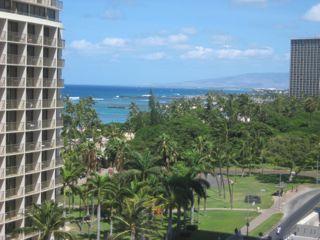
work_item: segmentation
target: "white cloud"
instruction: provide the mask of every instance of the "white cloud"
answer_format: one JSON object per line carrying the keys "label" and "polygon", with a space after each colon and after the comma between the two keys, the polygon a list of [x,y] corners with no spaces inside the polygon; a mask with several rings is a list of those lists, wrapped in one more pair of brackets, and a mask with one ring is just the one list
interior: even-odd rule
{"label": "white cloud", "polygon": [[218,59],[229,59],[248,58],[260,58],[269,57],[273,55],[274,54],[274,50],[272,48],[268,47],[264,48],[252,48],[243,50],[237,49],[228,48],[224,49],[217,50],[215,53]]}
{"label": "white cloud", "polygon": [[156,36],[152,36],[150,37],[142,38],[137,40],[137,43],[142,45],[153,46],[162,46],[166,44],[166,40],[162,37]]}
{"label": "white cloud", "polygon": [[191,50],[182,55],[181,54],[181,58],[186,59],[205,59],[211,56],[213,52],[213,49],[209,48],[206,48],[201,46],[197,46],[193,49]]}
{"label": "white cloud", "polygon": [[107,9],[103,15],[103,18],[109,20],[119,20],[123,18],[123,14],[118,10],[112,9]]}
{"label": "white cloud", "polygon": [[161,60],[167,58],[167,55],[163,52],[157,52],[153,53],[142,56],[142,58],[146,60],[150,60],[154,61],[157,60]]}
{"label": "white cloud", "polygon": [[320,20],[320,3],[316,5],[315,5],[309,10],[307,12],[304,16],[304,17],[306,20],[319,22]]}
{"label": "white cloud", "polygon": [[104,39],[101,44],[106,46],[115,47],[123,47],[127,45],[127,40],[120,38],[110,38],[108,37]]}
{"label": "white cloud", "polygon": [[71,42],[70,47],[71,45],[71,48],[78,50],[90,50],[95,47],[92,43],[84,39],[80,40],[78,40]]}
{"label": "white cloud", "polygon": [[168,39],[167,40],[172,43],[179,43],[186,42],[188,40],[188,36],[184,34],[179,33],[181,34],[172,35],[168,36]]}
{"label": "white cloud", "polygon": [[193,35],[197,33],[197,29],[193,27],[184,27],[186,28],[182,28],[181,31],[182,33],[190,35]]}
{"label": "white cloud", "polygon": [[229,35],[225,34],[219,34],[212,36],[212,41],[214,44],[221,45],[228,45],[233,39],[233,37]]}

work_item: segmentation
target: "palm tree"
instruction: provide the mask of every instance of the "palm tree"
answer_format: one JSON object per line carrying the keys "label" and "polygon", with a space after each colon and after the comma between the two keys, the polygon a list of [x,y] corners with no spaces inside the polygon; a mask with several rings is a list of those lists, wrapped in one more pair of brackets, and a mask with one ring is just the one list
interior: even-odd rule
{"label": "palm tree", "polygon": [[134,195],[133,197],[127,198],[124,199],[122,205],[122,211],[118,213],[115,217],[117,221],[117,233],[115,239],[119,238],[124,239],[129,238],[130,240],[145,239],[154,239],[159,238],[158,226],[159,226],[157,218],[152,218],[152,208],[154,205],[155,199],[149,196],[149,197],[142,198],[138,195]]}
{"label": "palm tree", "polygon": [[161,158],[167,169],[169,169],[171,164],[175,162],[177,157],[176,148],[176,142],[171,139],[167,134],[162,134],[159,138],[157,143],[158,149],[157,149],[159,154],[161,155]]}
{"label": "palm tree", "polygon": [[107,194],[113,191],[114,186],[111,182],[109,175],[101,176],[95,172],[88,180],[87,184],[89,188],[89,193],[93,193],[92,194],[97,202],[97,240],[100,240],[101,224],[101,205],[102,205],[106,195]]}
{"label": "palm tree", "polygon": [[[77,153],[73,151],[67,151],[69,152],[64,152],[64,165],[61,170],[61,174],[63,181],[63,189],[62,187],[64,198],[64,208],[65,210],[66,208],[66,195],[68,191],[70,191],[75,192],[76,184],[82,172],[83,167],[79,164],[78,157]],[[64,209],[64,215],[66,217],[66,213]]]}
{"label": "palm tree", "polygon": [[124,166],[125,161],[130,151],[129,145],[125,139],[117,137],[113,138],[111,138],[106,147],[104,153],[107,159],[113,163],[111,164],[116,166],[117,171],[122,171]]}
{"label": "palm tree", "polygon": [[161,167],[157,165],[157,161],[156,160],[151,158],[151,156],[150,152],[146,152],[143,154],[137,153],[139,152],[134,152],[132,158],[132,159],[125,163],[125,168],[128,169],[127,174],[138,176],[138,177],[141,181],[145,181],[150,175],[155,175],[160,173],[161,171]]}
{"label": "palm tree", "polygon": [[40,233],[39,240],[50,240],[53,236],[55,239],[70,240],[77,239],[69,232],[64,230],[65,224],[71,220],[71,218],[65,218],[63,215],[63,208],[59,207],[58,204],[51,201],[47,201],[39,205],[34,205],[30,212],[28,212],[26,217],[26,221],[29,221],[28,227],[17,229],[17,232],[29,233],[38,232]]}
{"label": "palm tree", "polygon": [[311,125],[312,119],[312,114],[316,111],[318,106],[317,101],[313,98],[308,98],[305,100],[304,107],[305,110],[308,114],[309,112],[309,125]]}

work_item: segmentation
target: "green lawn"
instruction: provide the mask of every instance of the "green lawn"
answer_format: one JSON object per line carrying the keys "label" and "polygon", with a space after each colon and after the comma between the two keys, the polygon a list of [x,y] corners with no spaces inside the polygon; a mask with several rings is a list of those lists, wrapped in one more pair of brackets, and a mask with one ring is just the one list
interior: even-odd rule
{"label": "green lawn", "polygon": [[222,210],[220,211],[201,211],[200,213],[199,224],[199,229],[201,230],[210,231],[214,231],[228,233],[233,233],[235,229],[236,228],[240,229],[239,228],[243,227],[246,223],[247,219],[251,220],[251,219],[255,218],[258,214],[257,212],[235,211],[228,211]]}
{"label": "green lawn", "polygon": [[[269,183],[263,183],[262,181],[258,180],[256,176],[246,177],[241,177],[239,176],[235,177],[231,177],[234,182],[234,208],[252,208],[252,206],[244,202],[246,194],[251,194],[261,196],[262,203],[255,206],[256,207],[264,208],[268,208],[272,206],[273,202],[272,197],[272,193],[276,192],[276,185]],[[217,188],[211,188],[208,192],[209,197],[207,201],[207,208],[230,208],[229,195],[228,190],[226,185],[226,199],[223,198],[223,191],[220,196]]]}
{"label": "green lawn", "polygon": [[251,236],[255,236],[255,237],[259,236],[259,233],[263,233],[264,234],[268,232],[270,230],[278,224],[283,216],[283,214],[281,213],[277,213],[273,215],[262,224],[255,229],[251,232],[250,233]]}
{"label": "green lawn", "polygon": [[254,218],[259,214],[255,212],[237,211],[226,211],[222,210],[220,211],[201,211],[199,221],[199,231],[195,232],[192,236],[191,240],[206,240],[217,239],[221,238],[221,240],[226,239],[229,235],[234,233],[235,228],[241,229],[246,223],[247,219],[249,219],[249,221]]}
{"label": "green lawn", "polygon": [[[245,196],[249,194],[256,195],[261,197],[261,204],[256,204],[254,208],[260,207],[260,208],[265,209],[270,208],[273,203],[272,194],[277,191],[277,186],[279,182],[279,175],[254,175],[245,177],[237,176],[232,176],[231,178],[234,183],[234,208],[253,208],[252,206],[244,202]],[[220,196],[217,188],[212,188],[208,190],[207,208],[230,208],[229,194],[228,190],[228,186],[226,184],[226,199],[223,198],[223,191]],[[295,179],[297,183],[291,183],[286,185],[285,191],[290,190],[298,184],[307,184],[312,186],[313,179],[299,177]],[[288,176],[282,176],[282,181],[287,182]],[[203,202],[201,203],[202,207],[203,207]]]}

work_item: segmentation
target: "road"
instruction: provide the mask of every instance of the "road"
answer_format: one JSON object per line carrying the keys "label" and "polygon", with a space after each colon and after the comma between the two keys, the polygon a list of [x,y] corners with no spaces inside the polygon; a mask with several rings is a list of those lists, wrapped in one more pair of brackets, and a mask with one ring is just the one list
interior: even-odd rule
{"label": "road", "polygon": [[320,201],[320,189],[315,189],[317,190],[312,190],[300,195],[292,200],[286,204],[286,206],[284,210],[285,212],[285,216],[284,220],[280,223],[281,229],[281,231],[279,235],[276,234],[276,229],[273,230],[269,235],[272,239],[273,240],[281,240],[285,238],[290,232],[297,222],[298,222],[305,216],[314,209],[314,208]]}

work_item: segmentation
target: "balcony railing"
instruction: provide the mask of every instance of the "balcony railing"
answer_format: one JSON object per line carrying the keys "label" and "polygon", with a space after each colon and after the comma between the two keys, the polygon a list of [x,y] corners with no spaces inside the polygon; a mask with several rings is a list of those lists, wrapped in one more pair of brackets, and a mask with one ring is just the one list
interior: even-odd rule
{"label": "balcony railing", "polygon": [[26,173],[36,171],[40,171],[41,167],[40,168],[41,164],[39,163],[33,163],[31,164],[26,164],[25,167],[25,171]]}
{"label": "balcony railing", "polygon": [[7,132],[18,131],[23,131],[24,129],[24,123],[22,122],[7,122],[6,125],[6,130]]}
{"label": "balcony railing", "polygon": [[25,186],[25,194],[31,193],[32,192],[36,192],[40,191],[41,186],[40,183],[36,183],[38,184],[30,184]]}
{"label": "balcony railing", "polygon": [[65,40],[60,39],[59,41],[58,39],[58,47],[63,48],[65,47]]}
{"label": "balcony railing", "polygon": [[20,55],[15,55],[9,54],[7,60],[8,64],[24,65],[26,64],[26,58],[24,56]]}
{"label": "balcony railing", "polygon": [[56,147],[63,147],[64,145],[63,141],[60,139],[56,141]]}
{"label": "balcony railing", "polygon": [[35,121],[27,121],[26,124],[26,130],[36,130],[41,128],[41,121],[37,120],[33,120]]}
{"label": "balcony railing", "polygon": [[8,34],[8,41],[19,42],[24,43],[26,40],[26,34],[22,34],[17,32],[13,32],[9,31]]}
{"label": "balcony railing", "polygon": [[6,176],[17,175],[22,175],[24,172],[24,167],[22,166],[13,166],[9,167],[6,167]]}
{"label": "balcony railing", "polygon": [[7,36],[6,31],[2,31],[0,35],[0,40],[2,41],[6,41],[7,40]]}
{"label": "balcony railing", "polygon": [[56,166],[62,166],[63,164],[63,159],[59,156],[57,156],[56,159]]}
{"label": "balcony railing", "polygon": [[41,182],[41,186],[42,190],[43,190],[54,187],[54,181],[52,180],[48,180],[50,181],[43,181]]}
{"label": "balcony railing", "polygon": [[53,140],[46,140],[48,141],[43,141],[42,144],[42,149],[48,149],[56,147],[55,146],[55,141]]}
{"label": "balcony railing", "polygon": [[57,176],[55,180],[55,185],[57,186],[58,185],[62,185],[63,184],[63,180],[62,177],[58,176]]}
{"label": "balcony railing", "polygon": [[64,105],[63,100],[57,100],[57,107],[59,108],[64,107]]}
{"label": "balcony railing", "polygon": [[43,87],[55,87],[56,83],[55,79],[44,78],[43,81]]}
{"label": "balcony railing", "polygon": [[[5,219],[5,214],[0,214],[0,223],[4,223]],[[2,192],[3,194],[4,197],[4,192]],[[2,240],[1,237],[0,240]],[[5,240],[4,237],[3,240]]]}
{"label": "balcony railing", "polygon": [[6,147],[2,146],[0,146],[0,156],[1,156],[5,155],[6,151]]}
{"label": "balcony railing", "polygon": [[57,82],[57,87],[60,88],[64,87],[64,80],[62,79],[58,79]]}
{"label": "balcony railing", "polygon": [[56,67],[56,59],[48,58],[43,58],[43,65],[47,67]]}
{"label": "balcony railing", "polygon": [[53,100],[44,100],[42,101],[43,105],[42,104],[43,108],[54,108],[55,106],[55,101]]}
{"label": "balcony railing", "polygon": [[0,82],[0,87],[5,87],[6,85],[6,78],[5,77],[1,77]]}
{"label": "balcony railing", "polygon": [[26,104],[26,108],[31,109],[37,108],[41,108],[41,101],[37,99],[27,99]]}
{"label": "balcony railing", "polygon": [[51,159],[52,160],[42,161],[42,170],[50,168],[53,168],[54,166],[54,161]]}
{"label": "balcony railing", "polygon": [[6,55],[2,54],[1,56],[0,54],[0,64],[6,64],[7,60]]}
{"label": "balcony railing", "polygon": [[25,189],[21,188],[9,188],[11,189],[7,189],[6,192],[6,197],[7,199],[10,198],[23,195],[23,190]]}
{"label": "balcony railing", "polygon": [[7,86],[10,87],[24,87],[25,85],[25,78],[19,77],[7,77]]}
{"label": "balcony railing", "polygon": [[59,68],[63,68],[65,65],[65,60],[63,59],[58,59],[57,63],[58,61],[58,66]]}
{"label": "balcony railing", "polygon": [[0,178],[4,178],[5,177],[6,169],[4,168],[0,168]]}
{"label": "balcony railing", "polygon": [[4,123],[0,123],[0,134],[1,134],[5,133],[6,129],[6,124]]}
{"label": "balcony railing", "polygon": [[42,66],[42,58],[40,57],[28,56],[27,59],[27,64],[33,66]]}
{"label": "balcony railing", "polygon": [[24,215],[23,210],[12,210],[14,211],[9,211],[5,213],[5,216],[6,220],[13,220],[23,218]]}
{"label": "balcony railing", "polygon": [[43,120],[42,123],[42,128],[54,128],[55,126],[55,120]]}
{"label": "balcony railing", "polygon": [[25,152],[24,151],[24,144],[14,144],[12,145],[7,145],[6,148],[6,153],[8,154],[12,154],[16,153],[16,154]]}
{"label": "balcony railing", "polygon": [[42,43],[42,37],[32,34],[28,34],[27,41],[28,43],[33,44],[41,45]]}
{"label": "balcony railing", "polygon": [[26,142],[26,151],[36,151],[41,150],[41,143],[39,142]]}
{"label": "balcony railing", "polygon": [[7,109],[24,109],[25,107],[25,101],[19,100],[7,100],[6,103]]}
{"label": "balcony railing", "polygon": [[61,119],[57,119],[56,121],[57,125],[56,123],[57,127],[63,127],[63,120]]}
{"label": "balcony railing", "polygon": [[41,87],[41,79],[39,78],[29,78],[28,76],[27,81],[27,87]]}
{"label": "balcony railing", "polygon": [[4,100],[0,100],[0,110],[5,110],[6,106],[6,101]]}
{"label": "balcony railing", "polygon": [[55,47],[57,43],[57,42],[56,38],[44,37],[44,45],[49,46],[51,46]]}
{"label": "balcony railing", "polygon": [[52,7],[60,9],[64,8],[63,7],[63,5],[62,1],[58,0],[25,0],[25,2],[27,2],[35,4],[43,5],[48,7]]}

